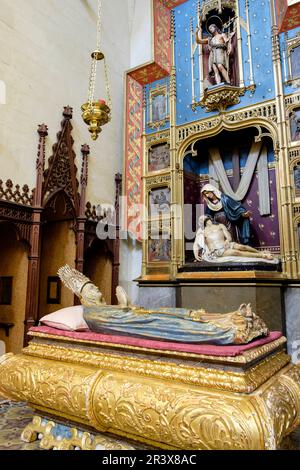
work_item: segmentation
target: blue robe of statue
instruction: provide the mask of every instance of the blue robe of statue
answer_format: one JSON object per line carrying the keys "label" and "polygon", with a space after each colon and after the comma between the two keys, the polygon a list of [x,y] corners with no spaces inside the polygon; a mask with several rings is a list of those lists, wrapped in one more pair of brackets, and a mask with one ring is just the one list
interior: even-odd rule
{"label": "blue robe of statue", "polygon": [[223,208],[219,212],[213,211],[208,206],[205,213],[213,218],[219,213],[224,212],[227,218],[233,225],[237,227],[240,241],[244,245],[249,245],[250,239],[251,234],[250,223],[249,219],[242,216],[243,212],[244,213],[248,211],[242,206],[241,202],[236,201],[229,196],[222,194],[221,196],[221,200]]}
{"label": "blue robe of statue", "polygon": [[190,316],[191,309],[179,308],[167,308],[163,309],[157,308],[151,309],[151,314],[141,311],[137,313],[132,308],[123,308],[116,306],[102,306],[88,307],[84,306],[84,318],[90,329],[93,331],[104,334],[128,335],[143,338],[186,343],[225,345],[234,344],[237,330],[233,325],[219,325],[223,321],[194,321]]}

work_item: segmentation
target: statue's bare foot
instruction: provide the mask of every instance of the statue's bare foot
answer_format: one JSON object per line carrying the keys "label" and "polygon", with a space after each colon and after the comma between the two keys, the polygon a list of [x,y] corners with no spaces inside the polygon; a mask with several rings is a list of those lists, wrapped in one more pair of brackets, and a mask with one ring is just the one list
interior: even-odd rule
{"label": "statue's bare foot", "polygon": [[245,318],[247,324],[247,328],[250,330],[252,329],[254,324],[255,316],[254,312],[252,312],[252,309],[249,303],[247,306],[246,304],[242,304],[239,310],[239,311],[241,315]]}
{"label": "statue's bare foot", "polygon": [[253,312],[250,304],[246,305],[247,304],[242,304],[239,309],[239,311],[243,317],[247,318],[245,319],[253,320],[255,317],[255,313]]}

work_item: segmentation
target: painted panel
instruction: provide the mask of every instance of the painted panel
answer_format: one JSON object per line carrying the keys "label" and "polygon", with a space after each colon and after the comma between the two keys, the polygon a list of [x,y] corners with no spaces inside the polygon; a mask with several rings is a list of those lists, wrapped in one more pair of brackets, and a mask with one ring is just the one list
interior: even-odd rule
{"label": "painted panel", "polygon": [[127,95],[126,118],[126,140],[125,171],[126,179],[125,183],[127,200],[127,212],[128,216],[127,221],[127,225],[132,233],[134,233],[135,222],[136,218],[136,212],[133,208],[137,205],[142,204],[142,180],[141,180],[143,169],[142,135],[143,129],[143,87],[128,75],[127,78]]}

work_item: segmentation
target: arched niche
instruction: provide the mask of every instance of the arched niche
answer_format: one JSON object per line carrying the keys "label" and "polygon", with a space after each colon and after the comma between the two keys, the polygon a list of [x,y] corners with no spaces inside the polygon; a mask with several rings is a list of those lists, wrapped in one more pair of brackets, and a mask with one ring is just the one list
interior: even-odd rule
{"label": "arched niche", "polygon": [[[239,69],[239,60],[242,59],[238,57],[237,34],[237,28],[236,23],[237,15],[233,5],[228,2],[228,5],[223,7],[220,12],[217,8],[209,10],[203,17],[201,24],[201,35],[203,39],[211,39],[211,35],[209,31],[209,26],[214,25],[218,28],[219,32],[225,33],[229,37],[230,50],[224,52],[225,59],[230,81],[228,83],[233,86],[239,86],[240,82]],[[204,89],[217,85],[213,70],[209,70],[209,58],[211,50],[211,46],[207,45],[202,48],[202,62],[204,82]]]}
{"label": "arched niche", "polygon": [[113,250],[111,250],[106,241],[95,238],[85,252],[84,260],[84,273],[94,284],[98,286],[104,297],[107,304],[111,304],[114,294],[112,291],[113,266],[114,256]]}
{"label": "arched niche", "polygon": [[40,286],[39,293],[39,318],[61,308],[68,307],[74,303],[74,297],[72,292],[62,285],[57,275],[58,269],[66,263],[75,268],[76,248],[76,243],[75,226],[76,222],[75,211],[71,200],[62,189],[53,194],[48,200],[43,212],[42,223],[41,248]]}

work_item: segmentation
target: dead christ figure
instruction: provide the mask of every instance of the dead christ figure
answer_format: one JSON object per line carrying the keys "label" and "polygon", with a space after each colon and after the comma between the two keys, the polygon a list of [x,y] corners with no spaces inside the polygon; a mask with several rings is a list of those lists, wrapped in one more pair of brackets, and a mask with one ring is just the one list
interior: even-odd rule
{"label": "dead christ figure", "polygon": [[199,219],[199,227],[194,244],[194,256],[197,261],[214,261],[220,258],[229,257],[240,258],[255,258],[258,260],[267,260],[276,262],[276,260],[271,253],[266,251],[262,252],[255,249],[249,246],[240,244],[233,242],[231,235],[225,226],[225,225],[217,223],[213,223],[209,216],[201,216]]}

